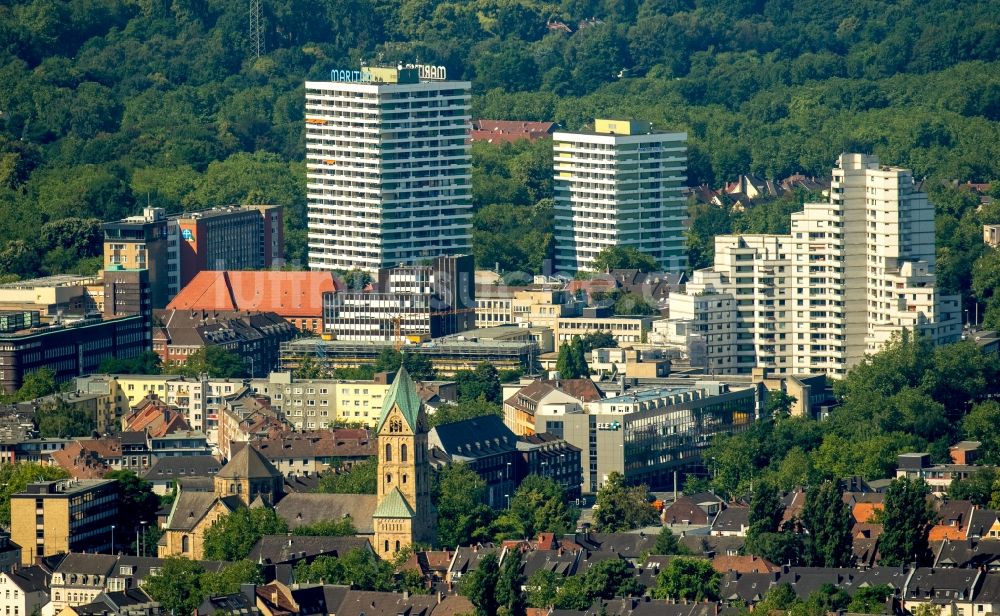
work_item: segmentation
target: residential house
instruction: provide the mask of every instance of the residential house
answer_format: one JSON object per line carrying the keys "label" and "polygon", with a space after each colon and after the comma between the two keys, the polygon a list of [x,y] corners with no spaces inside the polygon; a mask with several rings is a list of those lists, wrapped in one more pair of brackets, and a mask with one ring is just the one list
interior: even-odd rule
{"label": "residential house", "polygon": [[143,479],[151,483],[153,492],[158,495],[162,496],[172,492],[180,479],[194,477],[201,477],[209,479],[218,473],[222,465],[215,457],[208,455],[199,455],[195,456],[178,456],[164,457],[157,460],[153,466],[142,475]]}
{"label": "residential house", "polygon": [[711,528],[711,534],[717,536],[734,536],[745,537],[749,524],[749,508],[744,506],[736,506],[734,505],[722,510],[714,519]]}
{"label": "residential house", "polygon": [[50,573],[40,566],[28,566],[12,570],[6,570],[0,574],[0,613],[13,616],[30,616],[49,602],[50,598],[49,587]]}

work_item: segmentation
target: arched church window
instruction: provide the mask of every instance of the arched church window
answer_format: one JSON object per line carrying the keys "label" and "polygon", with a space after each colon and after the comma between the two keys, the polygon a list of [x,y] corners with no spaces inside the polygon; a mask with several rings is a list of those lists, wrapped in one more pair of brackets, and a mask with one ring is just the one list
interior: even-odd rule
{"label": "arched church window", "polygon": [[401,454],[400,456],[401,462],[407,462],[408,460],[408,449],[406,444],[405,443],[401,445]]}
{"label": "arched church window", "polygon": [[391,445],[392,444],[388,443],[385,446],[385,452],[384,461],[391,462],[392,460],[392,450]]}

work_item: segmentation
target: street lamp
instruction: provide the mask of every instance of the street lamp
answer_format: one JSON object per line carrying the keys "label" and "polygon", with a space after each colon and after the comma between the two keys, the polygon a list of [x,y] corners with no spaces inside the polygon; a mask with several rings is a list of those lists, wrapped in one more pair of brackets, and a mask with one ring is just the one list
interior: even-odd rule
{"label": "street lamp", "polygon": [[505,496],[507,500],[507,508],[509,511],[511,502],[510,498],[510,494],[508,493],[509,494],[505,494]]}
{"label": "street lamp", "polygon": [[114,554],[115,545],[114,540],[114,535],[115,525],[111,525],[111,554]]}
{"label": "street lamp", "polygon": [[[142,534],[141,538],[142,544],[142,549],[140,555],[145,556],[145,535],[146,533],[145,528],[148,521],[141,521]],[[138,549],[138,542],[137,544],[137,551]]]}

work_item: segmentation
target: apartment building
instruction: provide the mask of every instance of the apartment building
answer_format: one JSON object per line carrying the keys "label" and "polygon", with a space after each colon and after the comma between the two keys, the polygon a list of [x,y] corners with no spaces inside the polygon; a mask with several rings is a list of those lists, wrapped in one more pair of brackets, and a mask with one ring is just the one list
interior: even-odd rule
{"label": "apartment building", "polygon": [[391,384],[391,375],[379,374],[373,381],[347,381],[328,379],[297,379],[289,372],[273,372],[265,379],[251,379],[250,384],[253,393],[270,397],[272,407],[283,414],[284,418],[298,430],[325,428],[335,422],[346,424],[358,423],[373,428],[379,417],[383,399]]}
{"label": "apartment building", "polygon": [[925,334],[938,343],[958,340],[962,317],[958,297],[940,295],[935,286],[933,205],[917,190],[910,170],[880,165],[873,155],[843,154],[834,170],[829,203],[805,203],[803,211],[792,214],[789,235],[717,236],[714,267],[695,272],[684,294],[670,294],[670,320],[691,321],[692,331],[704,341],[706,369],[715,374],[750,374],[756,369],[779,375],[821,373],[840,378],[866,355],[877,351],[897,332],[905,329]]}
{"label": "apartment building", "polygon": [[627,246],[652,256],[665,272],[682,272],[687,265],[683,224],[687,214],[683,188],[686,177],[686,133],[654,132],[649,122],[596,119],[593,131],[576,133],[554,132],[555,262],[557,270],[562,272],[591,271],[594,259],[602,250],[615,246]]}
{"label": "apartment building", "polygon": [[165,211],[161,208],[146,207],[142,214],[103,224],[104,240],[104,248],[103,253],[105,270],[116,268],[148,270],[152,307],[163,308],[169,302],[171,285],[168,261],[169,228]]}
{"label": "apartment building", "polygon": [[468,141],[470,82],[443,80],[443,67],[392,68],[363,67],[359,70],[333,70],[330,81],[309,81],[305,83],[307,193],[309,213],[309,267],[313,270],[376,270],[440,256],[469,253],[471,244],[471,155]]}
{"label": "apartment building", "polygon": [[29,565],[35,562],[36,557],[73,552],[102,552],[111,550],[113,526],[118,516],[119,486],[116,480],[69,480],[33,482],[22,492],[11,496],[11,539],[22,547],[22,564]]}
{"label": "apartment building", "polygon": [[642,316],[618,316],[599,314],[589,314],[592,309],[585,309],[583,315],[578,317],[566,317],[556,319],[554,333],[555,351],[563,344],[572,341],[575,336],[582,336],[593,333],[610,333],[620,346],[645,342],[646,334],[651,330],[653,322],[660,317]]}

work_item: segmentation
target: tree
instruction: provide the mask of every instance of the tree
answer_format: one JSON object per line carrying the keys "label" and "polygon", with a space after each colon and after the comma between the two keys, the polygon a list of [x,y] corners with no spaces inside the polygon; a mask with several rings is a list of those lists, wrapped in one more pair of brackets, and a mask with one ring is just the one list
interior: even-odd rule
{"label": "tree", "polygon": [[890,485],[885,497],[885,507],[878,517],[884,529],[879,541],[880,549],[880,563],[884,566],[903,566],[915,561],[921,565],[930,561],[931,556],[927,539],[935,514],[928,501],[929,489],[926,483],[919,479],[896,478]]}
{"label": "tree", "polygon": [[807,533],[804,539],[804,558],[806,566],[823,567],[845,567],[850,565],[853,559],[851,530],[853,525],[850,509],[844,501],[838,485],[832,481],[827,481],[817,486],[811,487],[807,493],[802,518],[802,524]]}
{"label": "tree", "polygon": [[177,374],[190,377],[196,377],[205,374],[213,378],[239,378],[247,376],[248,372],[241,357],[218,345],[206,345],[191,354],[184,363],[168,366],[164,372],[171,374]]}
{"label": "tree", "polygon": [[258,564],[248,560],[241,560],[216,572],[205,572],[201,578],[201,586],[204,596],[211,597],[237,593],[241,590],[241,584],[263,584],[265,581],[262,567]]}
{"label": "tree", "polygon": [[497,369],[491,363],[483,362],[477,366],[474,371],[458,371],[454,377],[458,387],[459,400],[463,401],[476,400],[481,397],[493,404],[501,404],[501,386]]}
{"label": "tree", "polygon": [[205,571],[200,563],[178,556],[171,556],[164,559],[159,572],[148,577],[143,585],[143,589],[149,596],[162,605],[164,609],[174,614],[192,614],[203,601],[202,577]]}
{"label": "tree", "polygon": [[593,350],[599,348],[618,348],[618,343],[611,332],[603,331],[587,333],[580,338],[580,344],[585,356]]}
{"label": "tree", "polygon": [[68,438],[90,436],[96,428],[95,417],[89,413],[86,408],[71,404],[60,398],[44,402],[37,410],[34,419],[42,438]]}
{"label": "tree", "polygon": [[522,589],[523,578],[522,571],[522,560],[520,550],[512,549],[507,552],[502,561],[496,589],[496,598],[499,605],[505,615],[512,616],[523,615],[525,611],[524,596]]}
{"label": "tree", "polygon": [[295,577],[298,582],[309,583],[346,584],[355,589],[375,591],[389,591],[396,587],[392,564],[377,558],[371,550],[357,548],[340,557],[320,556],[310,563],[302,561],[295,568]]}
{"label": "tree", "polygon": [[768,392],[767,408],[766,412],[768,416],[776,418],[787,417],[790,415],[792,406],[797,402],[797,399],[781,390],[777,390]]}
{"label": "tree", "polygon": [[1000,477],[996,470],[988,467],[984,467],[977,470],[965,479],[954,478],[948,489],[948,500],[968,500],[978,507],[987,507],[990,502],[994,485]]}
{"label": "tree", "polygon": [[962,420],[961,425],[962,433],[967,439],[981,442],[981,453],[984,462],[994,464],[1000,462],[1000,437],[997,433],[996,426],[1000,425],[1000,404],[995,400],[989,400],[973,406],[971,410]]}
{"label": "tree", "polygon": [[580,513],[576,508],[567,506],[565,492],[561,485],[551,479],[532,474],[524,479],[512,496],[508,510],[502,513],[496,521],[495,526],[501,530],[498,537],[511,539],[536,536],[542,532],[551,532],[557,535],[563,535],[574,531]]}
{"label": "tree", "polygon": [[488,401],[482,396],[473,400],[466,400],[442,405],[428,417],[428,423],[430,427],[472,419],[478,417],[494,415],[502,418],[502,409],[499,405]]}
{"label": "tree", "polygon": [[157,512],[160,506],[159,497],[152,492],[152,484],[142,479],[135,472],[128,470],[119,470],[106,473],[104,478],[118,481],[120,493],[119,502],[119,516],[116,526],[119,531],[116,536],[128,541],[135,541],[131,539],[144,524],[155,526]]}
{"label": "tree", "polygon": [[9,528],[11,521],[11,510],[10,505],[11,495],[23,492],[29,483],[40,481],[48,481],[68,478],[69,474],[61,467],[20,462],[15,464],[5,463],[0,464],[0,523]]}
{"label": "tree", "polygon": [[476,616],[496,616],[499,608],[497,596],[497,588],[500,576],[500,571],[498,559],[496,553],[489,553],[481,559],[477,568],[463,576],[459,585],[459,592],[468,599],[476,607]]}
{"label": "tree", "polygon": [[492,510],[485,505],[486,493],[486,483],[473,470],[463,463],[456,463],[447,466],[438,473],[433,488],[433,500],[438,513],[437,544],[443,547],[462,546],[487,538],[489,525],[492,518]]}
{"label": "tree", "polygon": [[546,608],[554,606],[557,598],[559,577],[556,573],[550,570],[542,568],[534,572],[528,579],[525,584],[525,594],[527,603],[530,607],[539,608]]}
{"label": "tree", "polygon": [[434,376],[434,371],[430,361],[426,356],[407,352],[400,352],[390,348],[385,348],[376,359],[375,368],[376,372],[396,373],[402,365],[410,375],[414,380],[432,380]]}
{"label": "tree", "polygon": [[627,292],[619,295],[614,304],[614,313],[617,315],[631,315],[635,316],[654,315],[659,314],[659,310],[654,305],[650,303],[643,297],[634,293]]}
{"label": "tree", "polygon": [[273,509],[265,508],[242,508],[220,517],[205,531],[203,543],[205,560],[239,561],[247,557],[253,547],[262,536],[287,533],[288,527],[284,520],[277,516]]}
{"label": "tree", "polygon": [[887,599],[895,594],[893,588],[887,584],[872,586],[867,586],[857,589],[848,607],[848,611],[852,613],[869,614],[881,614],[885,613]]}
{"label": "tree", "polygon": [[561,379],[574,379],[586,376],[590,373],[587,363],[584,350],[579,336],[574,336],[570,342],[561,343],[556,367]]}
{"label": "tree", "polygon": [[44,367],[27,374],[23,377],[22,384],[16,395],[17,401],[29,401],[50,395],[58,391],[58,387],[56,383],[56,373],[50,368]]}
{"label": "tree", "polygon": [[594,522],[595,531],[604,532],[619,532],[633,529],[652,524],[656,519],[656,513],[647,500],[648,489],[645,485],[635,486],[626,486],[624,477],[621,473],[613,472],[599,489],[596,496]]}
{"label": "tree", "polygon": [[353,463],[347,470],[337,469],[333,472],[321,475],[316,491],[321,493],[340,494],[377,494],[377,480],[378,460],[375,456],[360,462]]}
{"label": "tree", "polygon": [[145,351],[137,357],[125,359],[111,357],[103,360],[98,370],[101,374],[146,374],[153,375],[162,373],[162,363],[159,355],[151,351]]}
{"label": "tree", "polygon": [[583,590],[590,602],[599,599],[611,599],[615,597],[641,596],[646,591],[636,578],[636,573],[634,569],[627,561],[620,558],[613,558],[593,563],[583,578]]}
{"label": "tree", "polygon": [[666,568],[659,573],[656,588],[652,590],[655,597],[659,598],[680,599],[697,601],[718,600],[720,574],[714,569],[710,561],[702,559],[686,557],[680,557],[671,560]]}
{"label": "tree", "polygon": [[777,489],[770,482],[761,482],[752,496],[750,504],[747,537],[747,543],[752,544],[756,536],[766,533],[774,533],[780,530],[785,510]]}
{"label": "tree", "polygon": [[642,272],[651,272],[656,270],[658,266],[655,260],[650,256],[640,252],[632,247],[614,246],[602,250],[595,258],[592,264],[592,269],[601,272],[607,272],[617,269],[636,269]]}
{"label": "tree", "polygon": [[678,539],[672,532],[668,526],[664,526],[659,533],[652,552],[657,555],[690,555],[691,551],[685,546],[679,543]]}

